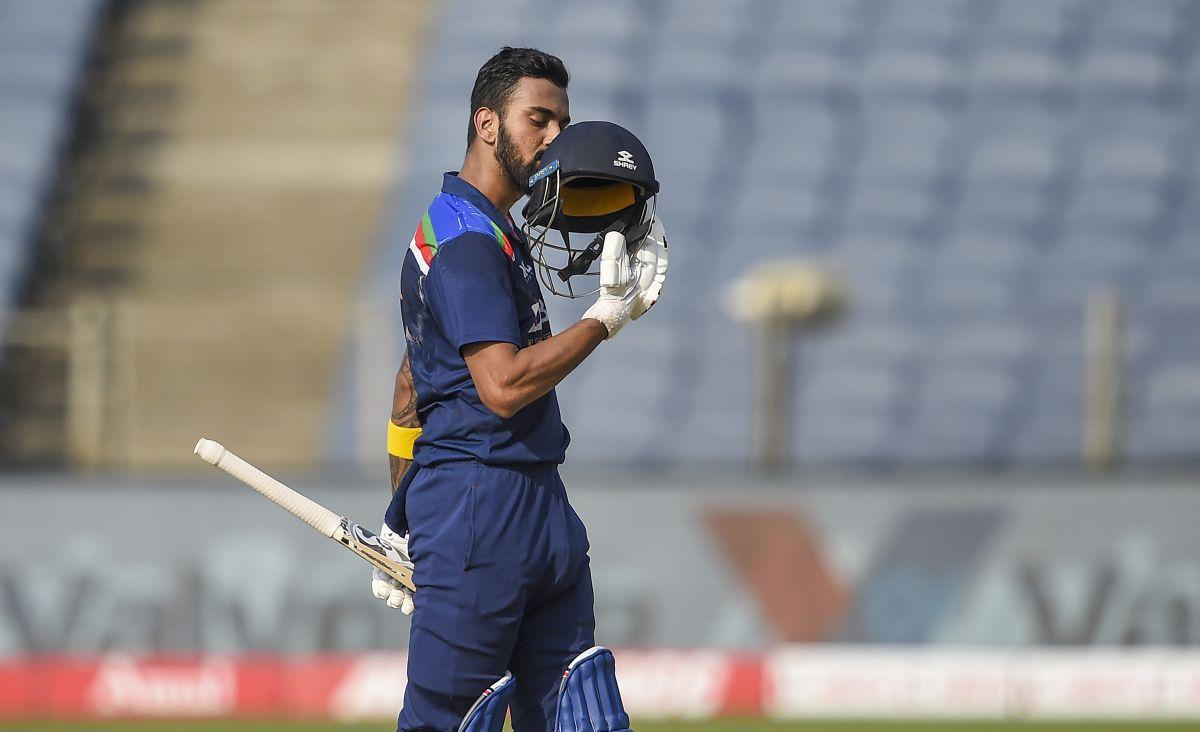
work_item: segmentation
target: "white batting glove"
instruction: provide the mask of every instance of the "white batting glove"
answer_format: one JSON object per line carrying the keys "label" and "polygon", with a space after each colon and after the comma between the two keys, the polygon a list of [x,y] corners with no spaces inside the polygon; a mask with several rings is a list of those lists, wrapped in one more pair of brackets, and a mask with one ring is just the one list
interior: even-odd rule
{"label": "white batting glove", "polygon": [[[414,612],[413,592],[408,588],[379,569],[373,569],[371,586],[374,596],[385,601],[388,606],[399,610],[406,615],[410,615]],[[378,535],[407,557],[408,555],[408,536],[401,536],[389,528],[385,522]]]}
{"label": "white batting glove", "polygon": [[605,236],[600,261],[600,293],[598,299],[583,315],[583,319],[591,318],[600,321],[608,331],[608,339],[612,339],[631,318],[633,309],[640,291],[634,279],[631,258],[627,252],[625,236],[618,232],[610,232]]}
{"label": "white batting glove", "polygon": [[633,253],[634,267],[639,293],[631,314],[631,319],[636,320],[647,312],[659,299],[665,280],[668,267],[668,250],[665,230],[659,219],[655,216],[648,233]]}

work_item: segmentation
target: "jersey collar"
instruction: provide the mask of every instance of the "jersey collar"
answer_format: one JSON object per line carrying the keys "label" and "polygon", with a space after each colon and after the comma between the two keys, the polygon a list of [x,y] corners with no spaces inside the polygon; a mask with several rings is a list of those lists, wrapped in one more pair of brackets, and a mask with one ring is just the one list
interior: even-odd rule
{"label": "jersey collar", "polygon": [[481,192],[473,186],[460,178],[457,171],[444,173],[442,192],[454,196],[465,199],[498,224],[502,226],[509,226],[507,216],[499,211],[491,201]]}

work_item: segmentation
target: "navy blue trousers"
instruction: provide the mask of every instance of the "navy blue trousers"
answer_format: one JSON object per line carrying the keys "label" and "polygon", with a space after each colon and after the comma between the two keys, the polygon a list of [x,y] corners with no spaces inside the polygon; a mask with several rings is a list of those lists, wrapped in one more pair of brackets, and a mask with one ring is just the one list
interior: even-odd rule
{"label": "navy blue trousers", "polygon": [[404,495],[398,494],[388,514],[388,524],[398,530],[407,521],[417,590],[409,644],[408,683],[397,725],[400,732],[455,730],[477,696],[510,669],[517,683],[511,716],[516,732],[552,732],[559,679],[569,661],[594,644],[595,624],[587,538],[583,523],[571,507],[556,468],[510,469],[467,462],[415,469]]}

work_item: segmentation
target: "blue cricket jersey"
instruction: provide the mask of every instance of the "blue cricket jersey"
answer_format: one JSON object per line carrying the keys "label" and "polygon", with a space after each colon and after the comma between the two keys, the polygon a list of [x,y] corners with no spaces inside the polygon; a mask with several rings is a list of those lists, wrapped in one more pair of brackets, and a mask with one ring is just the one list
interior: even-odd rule
{"label": "blue cricket jersey", "polygon": [[487,341],[509,342],[521,349],[551,336],[551,326],[525,239],[507,215],[501,213],[481,192],[452,173],[445,174],[443,186],[419,224],[405,256],[401,274],[402,316],[422,432],[414,447],[414,462],[427,467],[451,461],[475,460],[490,465],[557,464],[563,462],[570,435],[561,420],[557,398],[553,390],[504,420],[482,404],[461,353],[465,345]]}

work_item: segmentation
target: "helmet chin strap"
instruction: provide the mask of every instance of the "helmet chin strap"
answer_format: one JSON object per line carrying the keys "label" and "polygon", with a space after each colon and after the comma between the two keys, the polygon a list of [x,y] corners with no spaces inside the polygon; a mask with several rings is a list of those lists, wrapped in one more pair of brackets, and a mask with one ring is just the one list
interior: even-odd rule
{"label": "helmet chin strap", "polygon": [[[632,219],[641,215],[639,207],[632,207],[623,216],[615,220],[597,234],[588,246],[571,257],[567,265],[559,270],[557,275],[565,283],[570,277],[587,272],[593,262],[600,256],[604,240],[608,233],[625,231],[627,249],[633,249],[648,233],[652,224],[649,220],[633,224]],[[559,229],[565,243],[569,249],[569,233],[564,229]]]}

